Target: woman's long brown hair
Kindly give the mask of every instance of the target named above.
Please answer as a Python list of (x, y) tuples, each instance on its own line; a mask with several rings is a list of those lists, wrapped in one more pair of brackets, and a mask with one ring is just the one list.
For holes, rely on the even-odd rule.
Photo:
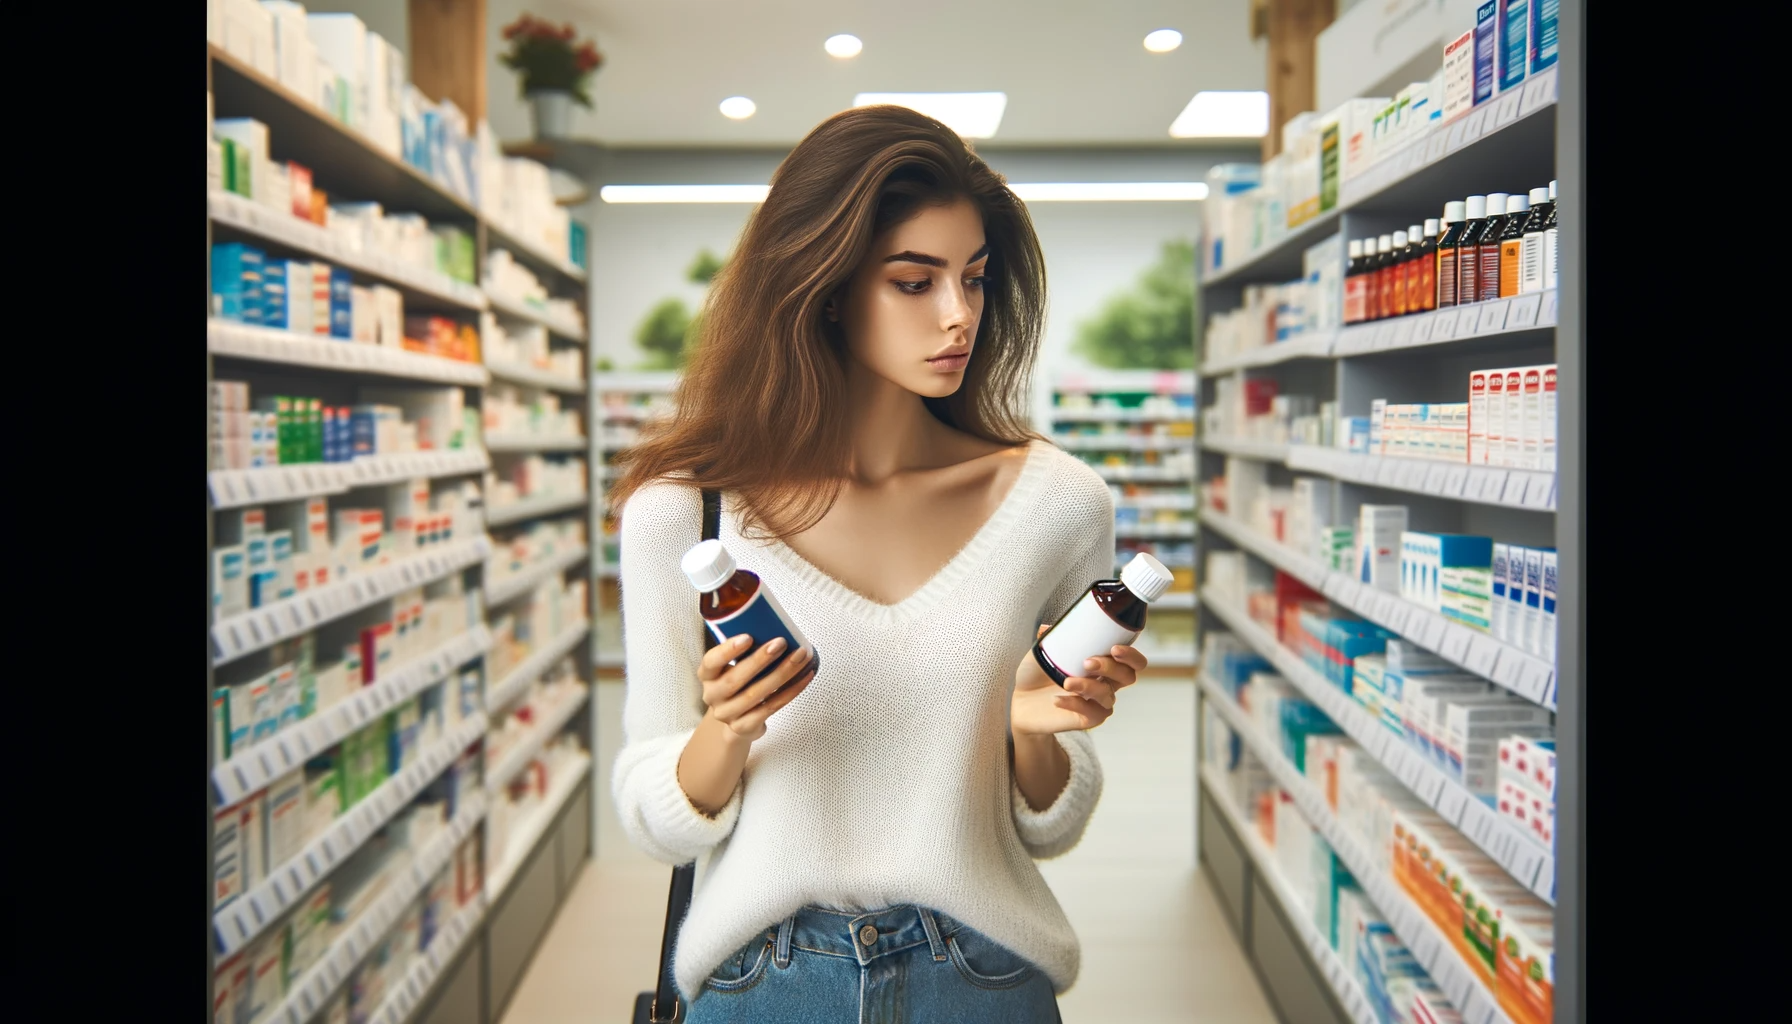
[(968, 198), (979, 210), (990, 249), (983, 314), (961, 387), (952, 396), (923, 400), (933, 415), (947, 425), (988, 441), (1014, 446), (1038, 436), (1025, 425), (1024, 401), (1044, 321), (1046, 299), (1043, 257), (1027, 211), (1008, 185), (945, 124), (907, 108), (887, 105), (850, 109), (821, 122), (786, 158), (773, 175), (768, 196), (748, 221), (735, 252), (712, 283), (691, 358), (676, 392), (676, 412), (616, 458), (624, 473), (612, 492), (612, 509), (619, 511), (634, 490), (666, 476), (737, 495), (744, 502), (744, 527), (756, 534), (786, 538), (810, 528), (832, 508), (848, 468), (849, 448), (844, 336), (824, 315), (826, 303), (850, 281), (877, 234), (912, 217), (924, 207)]

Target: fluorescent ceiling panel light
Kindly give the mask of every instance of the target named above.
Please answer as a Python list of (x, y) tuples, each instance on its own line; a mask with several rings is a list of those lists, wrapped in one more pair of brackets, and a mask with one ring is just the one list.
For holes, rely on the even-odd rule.
[(860, 93), (854, 97), (853, 107), (881, 104), (893, 104), (907, 107), (939, 120), (964, 138), (991, 138), (996, 132), (1006, 107), (1006, 94), (1001, 92), (976, 93)]
[(847, 59), (857, 56), (862, 50), (862, 41), (857, 37), (850, 34), (838, 34), (828, 38), (823, 45), (825, 49), (831, 56), (842, 59)]
[(756, 111), (756, 104), (749, 98), (742, 96), (733, 96), (722, 101), (719, 108), (724, 115), (732, 119), (740, 120), (751, 117)]
[(1027, 202), (1062, 201), (1070, 202), (1089, 201), (1198, 201), (1207, 198), (1208, 188), (1204, 182), (1104, 182), (1100, 183), (1016, 183), (1009, 186), (1016, 196)]
[(1268, 133), (1269, 99), (1264, 91), (1203, 91), (1196, 94), (1171, 125), (1169, 135), (1179, 138), (1216, 137), (1236, 138), (1261, 137)]
[(600, 199), (608, 203), (762, 203), (769, 192), (769, 184), (756, 185), (605, 185), (600, 188)]
[(1144, 39), (1144, 47), (1149, 51), (1155, 53), (1165, 53), (1173, 51), (1179, 47), (1183, 38), (1181, 33), (1173, 29), (1159, 29), (1148, 34)]

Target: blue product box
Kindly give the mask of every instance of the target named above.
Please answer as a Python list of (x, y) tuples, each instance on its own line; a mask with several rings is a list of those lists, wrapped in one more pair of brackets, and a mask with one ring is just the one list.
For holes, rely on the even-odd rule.
[(1305, 740), (1308, 735), (1329, 735), (1342, 733), (1340, 727), (1335, 724), (1317, 707), (1303, 700), (1296, 699), (1280, 702), (1279, 706), (1284, 754), (1295, 764), (1297, 769), (1304, 773)]
[(1529, 56), (1528, 39), (1529, 17), (1529, 0), (1499, 0), (1501, 9), (1498, 20), (1499, 36), (1498, 54), (1499, 58), (1499, 88), (1502, 93), (1519, 87), (1526, 76)]
[(331, 336), (340, 339), (353, 339), (352, 300), (352, 277), (347, 269), (332, 267), (330, 271), (329, 296), (329, 319)]
[(569, 259), (573, 264), (581, 269), (588, 269), (588, 243), (586, 229), (584, 225), (578, 221), (574, 220), (569, 222)]
[(212, 266), (213, 315), (243, 323), (258, 324), (262, 323), (262, 277), (265, 258), (262, 251), (242, 243), (222, 243), (213, 245)]
[(1478, 105), (1493, 97), (1496, 82), (1497, 20), (1499, 0), (1488, 0), (1477, 8), (1474, 35), (1474, 59), (1473, 104)]
[(1530, 0), (1530, 20), (1528, 36), (1528, 48), (1530, 60), (1530, 73), (1535, 74), (1556, 64), (1558, 53), (1557, 25), (1559, 6), (1559, 0)]
[(1491, 568), (1493, 556), (1493, 542), (1490, 537), (1469, 535), (1439, 534), (1441, 558), (1440, 565), (1446, 568)]
[(371, 455), (375, 454), (376, 428), (375, 412), (370, 408), (356, 408), (351, 415), (351, 445), (350, 450), (351, 458)]
[(288, 260), (268, 257), (264, 262), (262, 277), (262, 306), (261, 321), (264, 326), (280, 329), (290, 329), (290, 305), (288, 299)]

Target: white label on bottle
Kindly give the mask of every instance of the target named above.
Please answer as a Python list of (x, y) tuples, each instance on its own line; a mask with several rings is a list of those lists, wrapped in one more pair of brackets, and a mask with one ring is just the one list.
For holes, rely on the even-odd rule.
[(1088, 591), (1040, 642), (1041, 648), (1051, 662), (1068, 676), (1078, 676), (1084, 672), (1083, 663), (1086, 658), (1108, 655), (1110, 647), (1117, 645), (1131, 645), (1139, 634), (1126, 628), (1111, 618), (1097, 603), (1093, 591)]

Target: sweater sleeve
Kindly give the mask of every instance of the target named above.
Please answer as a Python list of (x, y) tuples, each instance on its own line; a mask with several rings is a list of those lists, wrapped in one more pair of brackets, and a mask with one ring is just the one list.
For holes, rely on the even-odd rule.
[[(1011, 780), (1011, 801), (1016, 827), (1023, 845), (1034, 858), (1047, 859), (1065, 854), (1080, 841), (1100, 796), (1104, 779), (1092, 739), (1087, 730), (1060, 733), (1056, 737), (1070, 759), (1070, 776), (1063, 791), (1043, 810), (1033, 811), (1015, 780)], [(1069, 566), (1042, 609), (1041, 624), (1057, 621), (1095, 580), (1114, 577), (1114, 534), (1112, 496), (1103, 483), (1090, 472), (1085, 471), (1095, 486), (1087, 489), (1083, 519), (1090, 543)]]
[(678, 564), (684, 553), (701, 538), (701, 499), (698, 490), (685, 485), (656, 481), (632, 495), (620, 517), (620, 579), (627, 681), (623, 719), (623, 745), (614, 764), (612, 789), (622, 827), (632, 842), (654, 859), (671, 864), (689, 863), (702, 856), (730, 835), (740, 812), (741, 786), (713, 818), (694, 808), (677, 780), (677, 765), (685, 746), (705, 713), (695, 672), (704, 650), (695, 598)]

